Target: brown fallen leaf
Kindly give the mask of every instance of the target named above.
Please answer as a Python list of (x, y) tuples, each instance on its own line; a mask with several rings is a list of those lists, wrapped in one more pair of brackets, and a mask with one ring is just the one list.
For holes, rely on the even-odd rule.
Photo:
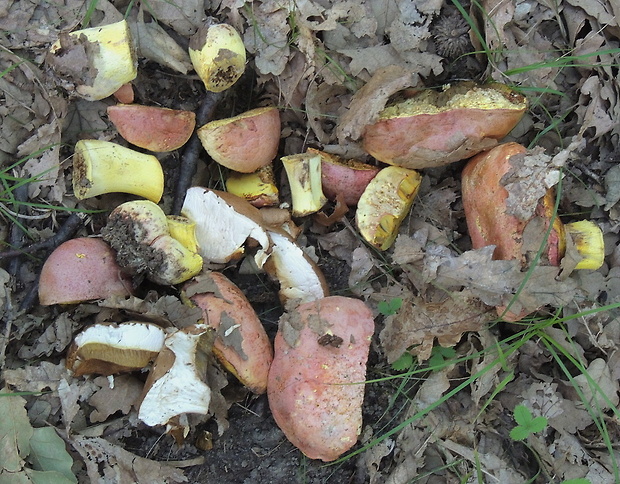
[(90, 482), (97, 483), (113, 483), (154, 484), (167, 484), (188, 482), (182, 471), (164, 464), (135, 455), (101, 438), (90, 438), (74, 434), (69, 441), (75, 450), (80, 454), (83, 459)]
[(429, 303), (418, 297), (403, 301), (401, 308), (397, 314), (386, 317), (384, 329), (380, 332), (380, 341), (389, 362), (392, 363), (411, 347), (411, 353), (417, 356), (419, 361), (424, 361), (429, 358), (435, 341), (443, 347), (450, 347), (459, 342), (464, 332), (479, 330), (484, 324), (497, 319), (495, 311), (481, 303), (476, 296), (468, 290), (453, 293), (441, 302)]
[(130, 375), (121, 375), (114, 378), (112, 386), (107, 377), (100, 376), (94, 379), (94, 383), (101, 386), (101, 389), (96, 391), (89, 399), (89, 404), (95, 408), (90, 414), (90, 422), (103, 422), (111, 415), (119, 411), (124, 415), (129, 413), (133, 405), (135, 405), (142, 391), (143, 383), (136, 378)]
[(391, 65), (384, 68), (378, 69), (371, 79), (360, 89), (354, 95), (347, 111), (339, 120), (336, 132), (340, 144), (347, 144), (348, 140), (356, 140), (361, 137), (364, 127), (376, 120), (379, 113), (384, 107), (390, 96), (403, 89), (417, 85), (419, 78), (413, 71), (397, 65)]

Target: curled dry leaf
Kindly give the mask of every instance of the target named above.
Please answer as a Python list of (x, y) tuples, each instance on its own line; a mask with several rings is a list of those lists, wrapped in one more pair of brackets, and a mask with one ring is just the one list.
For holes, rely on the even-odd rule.
[(300, 305), (281, 318), (275, 341), (275, 355), (269, 374), (268, 395), (270, 407), (277, 423), (291, 442), (310, 458), (331, 461), (336, 459), (355, 444), (361, 431), (366, 364), (370, 343), (374, 330), (374, 322), (370, 309), (360, 300), (338, 296), (333, 296)]
[(194, 278), (184, 286), (182, 297), (202, 310), (204, 322), (216, 331), (213, 349), (215, 355), (225, 368), (231, 372), (239, 381), (253, 392), (259, 394), (266, 392), (268, 371), (273, 358), (272, 346), (259, 318), (242, 291), (221, 273), (208, 271)]

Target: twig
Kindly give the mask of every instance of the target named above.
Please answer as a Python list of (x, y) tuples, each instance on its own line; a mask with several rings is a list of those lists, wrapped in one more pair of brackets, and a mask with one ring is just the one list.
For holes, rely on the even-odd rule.
[[(16, 211), (14, 215), (18, 217), (23, 213), (24, 206), (18, 202), (26, 202), (28, 195), (28, 184), (23, 184), (25, 185), (18, 186), (14, 189), (13, 194), (15, 201), (15, 209)], [(14, 247), (21, 248), (24, 242), (24, 236), (23, 227), (18, 222), (14, 222), (12, 225), (9, 237), (9, 243)], [(21, 263), (20, 259), (14, 259), (8, 264), (7, 271), (11, 276), (15, 277), (19, 271)]]
[[(11, 258), (16, 258), (24, 254), (30, 253), (43, 250), (52, 250), (62, 243), (68, 240), (77, 230), (84, 220), (85, 215), (81, 213), (72, 213), (65, 221), (54, 236), (39, 242), (35, 243), (23, 248), (16, 249), (0, 252), (0, 260)], [(15, 246), (16, 244), (12, 243), (11, 245)]]
[[(187, 190), (191, 185), (192, 179), (197, 170), (198, 159), (202, 146), (200, 140), (195, 131), (186, 145), (182, 155), (179, 173), (174, 196), (174, 200), (172, 210), (172, 215), (179, 215), (182, 207)], [(208, 91), (196, 114), (196, 126), (200, 127), (210, 121), (214, 114), (218, 104), (223, 97), (223, 93), (216, 93)]]

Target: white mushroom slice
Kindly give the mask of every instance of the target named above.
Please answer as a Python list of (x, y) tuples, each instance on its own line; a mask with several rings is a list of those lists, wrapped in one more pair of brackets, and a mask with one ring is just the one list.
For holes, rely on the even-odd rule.
[(165, 333), (162, 328), (153, 324), (137, 322), (128, 322), (119, 324), (96, 324), (87, 328), (76, 336), (68, 352), (66, 366), (75, 372), (76, 376), (91, 373), (109, 375), (125, 371), (130, 371), (144, 368), (157, 356), (164, 344)]
[(209, 330), (208, 326), (204, 324), (198, 324), (168, 335), (164, 343), (165, 347), (160, 353), (145, 385), (145, 393), (140, 406), (138, 416), (143, 422), (150, 426), (161, 425), (167, 425), (172, 418), (189, 413), (207, 415), (211, 396), (211, 392), (205, 381), (208, 356), (201, 347), (201, 341)]
[(219, 263), (226, 263), (232, 260), (241, 258), (245, 252), (245, 245), (250, 239), (260, 246), (254, 257), (258, 267), (262, 267), (267, 257), (267, 251), (270, 245), (270, 239), (262, 225), (262, 218), (259, 210), (243, 199), (225, 192), (199, 187), (192, 187), (187, 191), (181, 213), (196, 223), (196, 238), (198, 242), (200, 254), (206, 262)]
[(279, 295), (283, 304), (289, 301), (294, 301), (301, 303), (313, 301), (328, 296), (328, 288), (323, 274), (317, 265), (308, 256), (295, 241), (283, 233), (268, 231), (269, 235), (272, 241), (272, 251), (264, 267), (267, 272), (279, 282), (280, 286)]

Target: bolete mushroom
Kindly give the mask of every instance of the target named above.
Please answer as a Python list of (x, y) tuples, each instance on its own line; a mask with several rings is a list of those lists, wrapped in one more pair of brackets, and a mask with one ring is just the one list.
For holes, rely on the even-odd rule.
[(482, 85), (467, 82), (449, 85), (441, 91), (427, 89), (416, 91), (404, 99), (388, 106), (380, 113), (378, 121), (366, 127), (363, 133), (363, 148), (379, 161), (412, 169), (419, 169), (439, 166), (465, 159), (494, 146), (514, 128), (525, 113), (527, 106), (526, 98), (514, 90), (500, 83)]
[(422, 178), (420, 174), (413, 170), (396, 166), (389, 166), (380, 170), (372, 180), (367, 185), (358, 202), (355, 219), (359, 232), (368, 243), (380, 250), (387, 250), (392, 244), (397, 236), (400, 225), (410, 209), (419, 189)]
[(252, 173), (245, 173), (231, 172), (226, 179), (226, 190), (231, 193), (247, 200), (254, 206), (258, 208), (276, 206), (279, 204), (279, 191), (276, 182), (272, 164), (269, 164)]
[(73, 161), (73, 187), (76, 198), (84, 199), (108, 193), (118, 192), (131, 194), (142, 197), (157, 203), (161, 199), (164, 188), (164, 177), (162, 168), (158, 160), (152, 155), (141, 153), (111, 142), (100, 140), (81, 140), (76, 143)]
[(73, 371), (76, 376), (92, 373), (106, 375), (110, 375), (122, 372), (140, 370), (144, 368), (157, 357), (164, 344), (165, 332), (161, 327), (148, 323), (132, 321), (118, 324), (106, 323), (91, 325), (76, 335), (68, 351), (66, 362), (67, 368)]
[(242, 291), (220, 272), (205, 271), (184, 285), (182, 298), (190, 304), (197, 306), (202, 310), (204, 322), (216, 331), (213, 351), (216, 357), (240, 382), (254, 393), (261, 394), (266, 392), (268, 371), (273, 358), (273, 351), (271, 343), (259, 318)]
[(209, 155), (218, 163), (232, 170), (242, 173), (251, 173), (272, 162), (277, 153), (280, 139), (280, 132), (281, 128), (279, 110), (275, 107), (263, 107), (250, 110), (234, 117), (210, 121), (197, 130), (197, 134), (203, 146)]
[(158, 284), (173, 285), (186, 281), (200, 272), (203, 262), (202, 258), (181, 242), (170, 235), (169, 222), (163, 210), (153, 202), (146, 200), (137, 200), (124, 203), (115, 208), (110, 214), (106, 225), (101, 232), (103, 237), (117, 252), (117, 262), (124, 268), (134, 274), (145, 274), (148, 279)]
[(79, 30), (69, 33), (61, 33), (59, 40), (51, 45), (46, 61), (60, 77), (65, 79), (74, 84), (76, 93), (80, 96), (91, 101), (103, 99), (113, 94), (122, 86), (136, 78), (137, 74), (137, 60), (127, 20), (123, 20), (112, 24)]
[(196, 237), (199, 247), (199, 252), (206, 262), (220, 264), (239, 259), (246, 253), (246, 245), (255, 249), (254, 259), (258, 267), (262, 267), (267, 256), (271, 243), (262, 223), (260, 211), (246, 200), (229, 193), (201, 187), (191, 187), (186, 193), (181, 213), (196, 223)]
[(217, 19), (210, 17), (190, 39), (189, 50), (190, 59), (197, 73), (204, 83), (207, 90), (213, 92), (221, 92), (232, 86), (241, 76), (245, 69), (246, 53), (242, 38), (238, 32), (230, 25), (218, 23)]
[(115, 126), (122, 137), (131, 144), (155, 152), (167, 152), (175, 150), (183, 146), (190, 139), (195, 127), (195, 113), (190, 111), (172, 109), (154, 106), (147, 106), (136, 104), (120, 104), (107, 107), (107, 113), (109, 118)]
[(70, 304), (116, 296), (126, 297), (130, 295), (132, 291), (131, 277), (121, 271), (121, 267), (117, 264), (115, 251), (102, 239), (81, 237), (69, 240), (58, 246), (49, 256), (42, 267), (39, 282), (39, 301), (41, 305), (64, 304)]
[(332, 462), (354, 445), (361, 431), (362, 421), (362, 406), (365, 388), (366, 364), (374, 328), (373, 316), (369, 308), (360, 300), (339, 296), (332, 296), (300, 305), (282, 316), (275, 340), (274, 359), (269, 373), (268, 398), (274, 419), (291, 443), (301, 450), (309, 458)]
[(292, 212), (294, 217), (302, 217), (319, 211), (327, 201), (322, 189), (321, 172), (321, 155), (314, 153), (301, 153), (282, 157), (281, 161), (284, 167), (290, 187), (292, 202)]
[[(511, 142), (500, 145), (488, 151), (478, 154), (469, 161), (462, 172), (462, 199), (469, 233), (473, 248), (479, 248), (490, 245), (495, 245), (494, 258), (501, 260), (518, 260), (524, 269), (528, 267), (531, 261), (525, 248), (533, 244), (526, 231), (528, 224), (537, 223), (536, 235), (541, 237), (548, 233), (539, 265), (559, 266), (566, 250), (566, 236), (573, 237), (576, 249), (583, 258), (576, 265), (575, 269), (598, 269), (604, 262), (604, 248), (602, 231), (596, 224), (586, 221), (564, 224), (558, 215), (554, 214), (555, 198), (553, 188), (548, 189), (538, 201), (533, 214), (530, 218), (524, 219), (510, 212), (507, 205), (509, 193), (502, 183), (503, 177), (512, 170), (511, 161), (527, 153), (527, 149), (520, 144)], [(526, 314), (505, 313), (504, 308), (498, 309), (505, 319), (513, 321), (523, 318)]]

